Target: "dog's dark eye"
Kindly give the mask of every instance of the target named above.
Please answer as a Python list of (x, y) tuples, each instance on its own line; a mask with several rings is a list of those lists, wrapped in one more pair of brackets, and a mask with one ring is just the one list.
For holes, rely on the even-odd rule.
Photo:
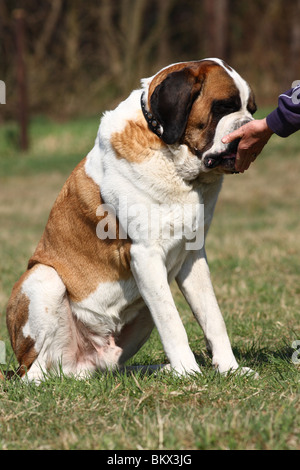
[(224, 116), (230, 114), (239, 110), (241, 105), (240, 98), (238, 98), (240, 97), (228, 100), (215, 100), (212, 105), (212, 110), (211, 108), (212, 113), (215, 117), (219, 117)]

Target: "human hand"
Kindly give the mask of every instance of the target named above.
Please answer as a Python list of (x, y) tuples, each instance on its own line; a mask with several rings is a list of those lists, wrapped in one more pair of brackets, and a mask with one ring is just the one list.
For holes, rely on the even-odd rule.
[(236, 158), (235, 167), (236, 171), (243, 173), (245, 171), (261, 152), (273, 133), (273, 131), (267, 126), (266, 118), (261, 120), (253, 120), (231, 133), (225, 136), (222, 140), (223, 143), (227, 144), (239, 138), (241, 139), (238, 148)]

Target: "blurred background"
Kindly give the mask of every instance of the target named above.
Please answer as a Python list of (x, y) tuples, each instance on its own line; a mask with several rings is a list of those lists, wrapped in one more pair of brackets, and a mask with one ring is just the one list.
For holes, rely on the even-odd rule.
[(92, 115), (107, 107), (111, 107), (133, 88), (138, 87), (140, 78), (150, 76), (163, 66), (175, 62), (216, 56), (222, 58), (235, 68), (249, 81), (255, 92), (259, 106), (276, 106), (278, 94), (291, 87), (293, 81), (300, 78), (300, 0), (151, 0), (42, 0), (0, 0), (0, 79), (6, 83), (6, 105), (0, 105), (0, 122), (16, 118), (22, 105), (29, 115), (46, 115), (56, 119), (66, 119), (80, 115)]

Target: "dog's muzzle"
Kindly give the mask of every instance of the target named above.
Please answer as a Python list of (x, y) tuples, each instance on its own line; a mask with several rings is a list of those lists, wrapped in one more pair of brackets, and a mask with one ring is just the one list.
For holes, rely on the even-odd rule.
[[(209, 169), (213, 169), (217, 167), (220, 167), (227, 171), (234, 173), (239, 173), (235, 171), (235, 163), (237, 151), (241, 139), (237, 138), (226, 147), (223, 151), (216, 153), (208, 153), (204, 158), (204, 163), (205, 167)], [(245, 119), (247, 120), (239, 121), (235, 122), (234, 126), (228, 133), (228, 134), (238, 129), (244, 125), (251, 121), (251, 119)]]
[(209, 154), (205, 156), (204, 160), (204, 164), (206, 168), (212, 169), (217, 167), (221, 165), (229, 169), (234, 169), (236, 155), (239, 143), (241, 139), (236, 139), (228, 145), (226, 150), (217, 154), (215, 153)]

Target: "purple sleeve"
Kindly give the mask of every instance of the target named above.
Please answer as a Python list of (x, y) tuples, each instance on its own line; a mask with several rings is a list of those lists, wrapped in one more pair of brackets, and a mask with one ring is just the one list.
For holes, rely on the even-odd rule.
[(300, 84), (298, 80), (296, 87), (291, 89), (285, 93), (279, 96), (278, 103), (278, 107), (272, 112), (267, 116), (267, 123), (270, 129), (275, 133), (281, 137), (287, 137), (293, 133), (300, 129)]

